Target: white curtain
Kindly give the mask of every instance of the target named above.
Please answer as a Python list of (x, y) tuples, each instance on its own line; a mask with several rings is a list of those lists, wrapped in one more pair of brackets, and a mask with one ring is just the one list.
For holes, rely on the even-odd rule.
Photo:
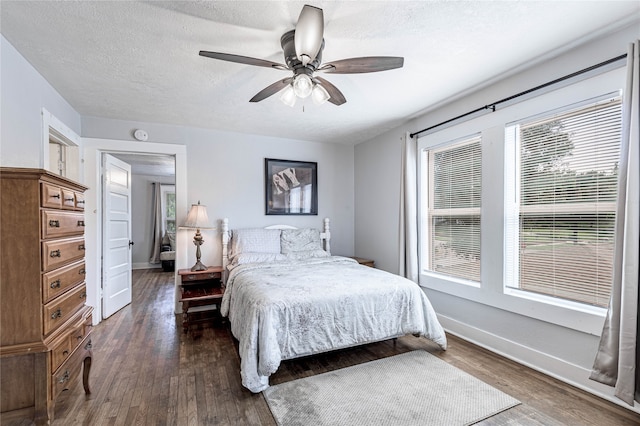
[(630, 405), (634, 405), (634, 399), (640, 402), (640, 352), (637, 347), (638, 335), (638, 294), (640, 223), (640, 107), (640, 40), (630, 45), (627, 60), (627, 86), (624, 93), (623, 104), (623, 121), (617, 212), (615, 231), (614, 271), (612, 294), (598, 350), (590, 378), (615, 387), (615, 395)]
[(151, 243), (151, 253), (149, 262), (152, 264), (157, 264), (161, 262), (160, 257), (162, 238), (162, 197), (161, 184), (158, 182), (153, 183), (154, 189), (153, 188), (151, 219), (152, 226)]
[(418, 264), (418, 234), (417, 189), (417, 142), (406, 132), (403, 144), (401, 170), (400, 213), (399, 270), (399, 274), (417, 283), (419, 279)]

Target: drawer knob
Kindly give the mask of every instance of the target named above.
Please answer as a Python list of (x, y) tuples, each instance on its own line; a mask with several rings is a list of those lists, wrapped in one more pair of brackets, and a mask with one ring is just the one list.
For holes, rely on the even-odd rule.
[(49, 222), (49, 226), (51, 227), (58, 228), (60, 227), (60, 223), (59, 220), (50, 220)]
[(58, 249), (50, 252), (50, 257), (54, 258), (57, 257), (61, 257), (61, 251)]
[(67, 382), (69, 379), (70, 378), (69, 371), (65, 371), (65, 372), (62, 377), (61, 376), (58, 380), (58, 382), (62, 384), (63, 383)]
[(84, 220), (78, 220), (77, 222), (77, 226), (80, 227), (84, 227), (85, 225), (85, 224)]
[(85, 275), (86, 273), (85, 268), (81, 268), (79, 271), (80, 276), (81, 275)]
[(84, 335), (78, 335), (77, 338), (77, 340), (82, 340), (84, 337)]
[(55, 194), (50, 196), (52, 197), (50, 198), (54, 198), (59, 199), (61, 198), (60, 194)]
[(69, 352), (68, 350), (64, 350), (62, 354), (66, 357), (69, 353)]
[(74, 197), (70, 197), (68, 198), (63, 199), (66, 201), (74, 201)]
[(54, 319), (60, 318), (62, 315), (62, 313), (61, 308), (59, 308), (51, 314), (51, 318)]
[(85, 350), (91, 350), (92, 348), (92, 343), (90, 339), (85, 346)]
[(85, 291), (81, 293), (79, 297), (82, 299), (85, 299), (87, 295), (86, 292), (87, 291)]
[(76, 202), (77, 204), (81, 204), (84, 205), (85, 201), (83, 200), (77, 200)]
[(85, 244), (81, 244), (78, 246), (78, 250), (83, 251), (81, 250), (85, 250)]
[(51, 289), (60, 288), (61, 284), (61, 283), (60, 279), (59, 279), (55, 281), (50, 283), (50, 287)]

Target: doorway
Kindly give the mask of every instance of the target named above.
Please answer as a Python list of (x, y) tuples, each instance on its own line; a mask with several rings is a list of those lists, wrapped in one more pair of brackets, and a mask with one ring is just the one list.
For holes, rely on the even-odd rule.
[[(132, 158), (147, 156), (171, 156), (174, 160), (176, 196), (176, 221), (179, 223), (185, 219), (187, 210), (186, 195), (186, 147), (182, 145), (153, 143), (133, 144), (129, 141), (87, 138), (83, 140), (85, 155), (84, 169), (85, 173), (85, 182), (89, 189), (86, 194), (87, 227), (89, 231), (85, 237), (87, 241), (86, 261), (87, 265), (87, 301), (95, 308), (93, 320), (94, 324), (98, 324), (103, 316), (101, 307), (103, 295), (101, 285), (103, 276), (102, 265), (102, 251), (103, 239), (102, 219), (103, 199), (101, 158), (103, 153), (109, 153)], [(177, 237), (176, 264), (176, 270), (186, 263), (186, 253), (181, 253), (179, 248), (187, 242), (182, 242), (180, 233)], [(174, 310), (179, 310), (177, 294), (174, 290)], [(176, 278), (174, 273), (174, 289)]]

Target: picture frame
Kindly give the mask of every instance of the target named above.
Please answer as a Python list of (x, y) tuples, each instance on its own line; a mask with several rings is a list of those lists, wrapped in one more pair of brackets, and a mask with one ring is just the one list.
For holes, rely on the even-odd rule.
[(318, 215), (317, 162), (297, 161), (265, 158), (265, 215)]

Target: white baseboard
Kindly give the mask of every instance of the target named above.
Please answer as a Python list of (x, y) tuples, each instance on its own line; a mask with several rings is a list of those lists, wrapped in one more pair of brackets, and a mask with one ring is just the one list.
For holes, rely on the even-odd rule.
[(640, 414), (640, 407), (638, 403), (631, 407), (615, 396), (613, 388), (597, 382), (589, 380), (590, 370), (537, 350), (520, 344), (453, 319), (442, 315), (437, 316), (443, 327), (447, 332), (488, 350), (580, 389), (604, 399), (629, 410)]

